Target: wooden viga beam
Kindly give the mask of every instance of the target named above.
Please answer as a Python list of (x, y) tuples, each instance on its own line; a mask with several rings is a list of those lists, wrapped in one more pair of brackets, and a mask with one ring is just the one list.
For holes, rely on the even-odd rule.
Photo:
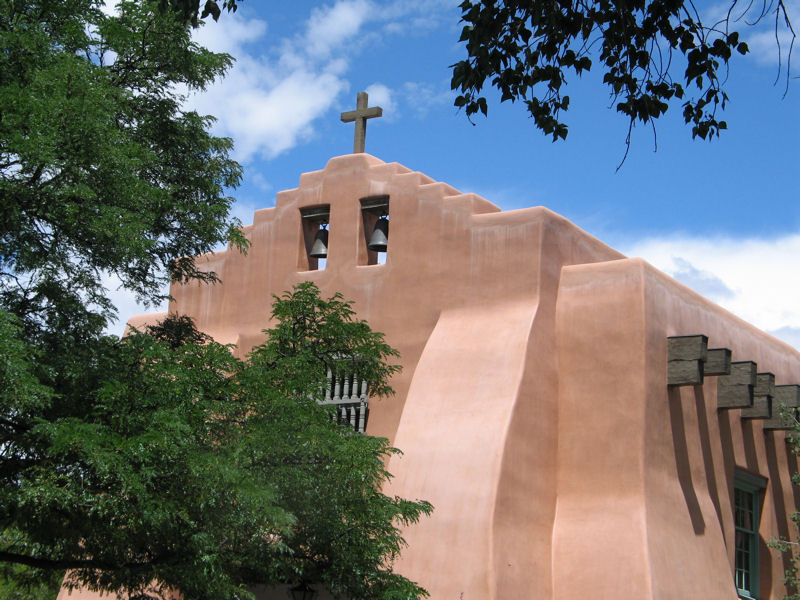
[(731, 370), (730, 374), (719, 377), (717, 381), (717, 409), (744, 409), (753, 407), (754, 397), (754, 392), (757, 382), (757, 364), (752, 361), (731, 362)]
[(771, 373), (757, 373), (756, 384), (753, 391), (753, 407), (742, 409), (740, 416), (744, 419), (770, 419), (772, 416), (772, 402), (775, 395), (775, 376)]
[(691, 335), (689, 336), (673, 336), (668, 338), (667, 352), (668, 358), (667, 378), (669, 386), (701, 385), (705, 376), (720, 376), (729, 375), (731, 371), (731, 351), (726, 348), (707, 349), (708, 338), (704, 335)]
[(698, 385), (703, 384), (704, 372), (704, 364), (707, 359), (707, 348), (708, 338), (704, 335), (692, 335), (690, 336), (675, 336), (667, 338), (667, 382), (669, 386)]
[(775, 386), (775, 395), (773, 401), (773, 409), (772, 416), (763, 422), (763, 427), (765, 431), (770, 430), (789, 430), (794, 429), (798, 416), (798, 409), (800, 409), (800, 385), (794, 384), (782, 385)]

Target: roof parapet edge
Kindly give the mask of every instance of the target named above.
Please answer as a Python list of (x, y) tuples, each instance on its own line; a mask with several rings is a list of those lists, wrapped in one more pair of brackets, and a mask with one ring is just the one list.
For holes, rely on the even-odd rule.
[(307, 187), (316, 185), (327, 174), (339, 171), (343, 171), (361, 169), (367, 169), (382, 166), (386, 164), (381, 159), (365, 153), (359, 153), (334, 157), (329, 159), (324, 169), (302, 173), (299, 179), (299, 188)]
[(500, 213), (501, 209), (493, 203), (474, 193), (457, 193), (459, 194), (445, 196), (443, 200), (444, 205), (448, 208), (453, 208), (465, 210), (468, 214), (477, 215)]
[(272, 219), (271, 215), (275, 212), (276, 208), (275, 206), (271, 207), (268, 207), (255, 210), (253, 214), (253, 221), (252, 226), (255, 226), (264, 222), (266, 222)]

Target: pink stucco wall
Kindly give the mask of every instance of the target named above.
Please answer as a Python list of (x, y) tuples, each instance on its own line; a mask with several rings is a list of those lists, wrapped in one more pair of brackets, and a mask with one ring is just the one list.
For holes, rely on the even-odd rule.
[(666, 336), (702, 333), (709, 336), (709, 347), (729, 347), (735, 360), (755, 360), (761, 370), (774, 372), (778, 385), (800, 381), (800, 357), (794, 349), (758, 330), (696, 294), (637, 258), (600, 264), (571, 266), (563, 268), (556, 321), (559, 363), (559, 437), (557, 493), (557, 516), (553, 527), (554, 599), (579, 598), (591, 593), (593, 598), (736, 598), (733, 582), (733, 480), (735, 467), (769, 478), (761, 522), (761, 598), (783, 598), (783, 561), (764, 542), (791, 534), (786, 514), (795, 508), (795, 492), (789, 481), (798, 464), (786, 445), (784, 432), (764, 431), (759, 420), (741, 419), (739, 411), (716, 409), (716, 377), (707, 377), (703, 386), (666, 388)]
[[(506, 212), (474, 194), (465, 194), (400, 165), (363, 154), (333, 158), (323, 170), (301, 175), (299, 188), (278, 193), (275, 207), (258, 211), (245, 232), (253, 244), (247, 256), (231, 250), (200, 258), (200, 264), (217, 272), (224, 284), (173, 286), (170, 310), (194, 316), (198, 326), (221, 342), (236, 343), (242, 355), (264, 338), (272, 297), (307, 279), (316, 282), (326, 296), (337, 292), (354, 301), (356, 311), (401, 352), (403, 372), (394, 379), (395, 397), (371, 400), (368, 434), (386, 436), (405, 453), (389, 461), (394, 477), (386, 492), (432, 501), (435, 514), (405, 531), (408, 547), (395, 568), (426, 587), (434, 600), (502, 600), (532, 597), (557, 600), (734, 599), (732, 485), (735, 467), (769, 478), (760, 532), (763, 541), (791, 533), (786, 516), (796, 505), (790, 475), (798, 469), (781, 432), (763, 432), (760, 420), (741, 420), (738, 411), (716, 410), (716, 377), (708, 377), (703, 387), (666, 387), (667, 336), (706, 334), (711, 347), (731, 347), (734, 360), (755, 360), (780, 383), (800, 383), (800, 353), (747, 324), (636, 258), (630, 260), (543, 207)], [(386, 264), (366, 265), (366, 233), (360, 211), (360, 199), (384, 195), (390, 198), (390, 237)], [(329, 252), (326, 270), (308, 271), (299, 209), (325, 204), (331, 205)], [(762, 544), (761, 597), (781, 599), (783, 562)], [(153, 317), (133, 319), (139, 325)]]

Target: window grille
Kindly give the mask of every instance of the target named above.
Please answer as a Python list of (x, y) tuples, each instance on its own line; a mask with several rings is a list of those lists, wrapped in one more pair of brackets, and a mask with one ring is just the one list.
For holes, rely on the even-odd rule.
[(364, 434), (368, 417), (368, 385), (366, 380), (359, 380), (354, 373), (334, 373), (330, 368), (327, 373), (327, 383), (324, 400), (319, 403), (325, 405), (335, 405), (336, 409), (334, 419), (341, 423), (349, 424), (355, 430)]

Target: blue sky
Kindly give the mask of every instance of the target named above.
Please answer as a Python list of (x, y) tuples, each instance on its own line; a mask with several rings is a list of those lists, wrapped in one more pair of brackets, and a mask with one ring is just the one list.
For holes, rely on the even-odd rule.
[[(519, 104), (500, 104), (491, 89), (488, 118), (476, 117), (473, 125), (453, 105), (449, 66), (466, 54), (458, 40), (460, 11), (456, 0), (341, 0), (325, 3), (243, 0), (237, 13), (208, 24), (194, 34), (199, 43), (231, 54), (238, 60), (226, 78), (189, 100), (190, 107), (219, 117), (214, 132), (235, 139), (235, 157), (245, 166), (244, 184), (232, 193), (237, 199), (235, 214), (247, 225), (255, 209), (274, 205), (276, 192), (297, 186), (301, 172), (322, 169), (330, 158), (352, 151), (353, 125), (340, 123), (339, 113), (354, 108), (357, 91), (369, 90), (370, 104), (383, 106), (384, 118), (369, 120), (366, 151), (387, 162), (396, 161), (466, 192), (476, 192), (505, 210), (544, 204), (630, 256), (640, 256), (740, 316), (800, 347), (800, 271), (795, 267), (800, 251), (800, 200), (798, 192), (800, 123), (800, 82), (794, 81), (784, 97), (786, 79), (778, 75), (777, 51), (768, 25), (741, 29), (754, 52), (746, 57), (734, 56), (726, 88), (731, 100), (724, 114), (730, 129), (713, 142), (693, 140), (677, 106), (657, 123), (657, 153), (650, 127), (635, 128), (630, 153), (618, 172), (616, 168), (625, 153), (626, 120), (613, 110), (599, 71), (568, 80), (567, 92), (571, 98), (568, 140), (555, 144), (538, 131)], [(122, 293), (116, 295), (122, 322), (141, 311)], [(709, 5), (700, 9), (714, 15), (723, 5)]]

